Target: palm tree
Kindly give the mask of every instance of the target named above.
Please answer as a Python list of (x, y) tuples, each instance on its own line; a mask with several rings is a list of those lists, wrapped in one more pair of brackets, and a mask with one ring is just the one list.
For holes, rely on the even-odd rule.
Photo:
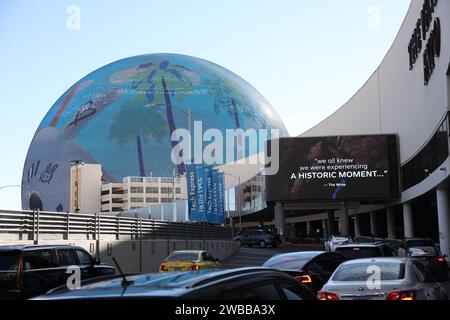
[(113, 123), (110, 128), (109, 138), (117, 141), (121, 145), (132, 143), (136, 143), (139, 169), (139, 173), (141, 177), (145, 177), (146, 173), (144, 163), (144, 158), (142, 148), (142, 137), (144, 137), (148, 140), (154, 140), (161, 142), (167, 130), (162, 112), (154, 108), (145, 108), (145, 101), (142, 101), (139, 97), (129, 101), (126, 105), (122, 107), (119, 114), (113, 119)]
[[(192, 93), (193, 88), (199, 81), (199, 76), (189, 69), (183, 66), (175, 64), (171, 64), (167, 59), (161, 62), (151, 62), (138, 66), (138, 71), (134, 77), (132, 85), (134, 89), (145, 91), (145, 96), (149, 106), (162, 105), (166, 105), (166, 115), (170, 141), (173, 148), (177, 146), (178, 142), (170, 139), (177, 128), (174, 116), (172, 99), (177, 99), (180, 104), (185, 100), (186, 96)], [(182, 163), (177, 166), (179, 175), (185, 174), (185, 165)]]
[[(251, 119), (254, 121), (258, 121), (261, 117), (257, 117), (254, 112), (251, 101), (245, 93), (233, 83), (222, 77), (216, 76), (211, 80), (209, 82), (209, 87), (210, 89), (209, 94), (212, 98), (214, 102), (214, 110), (216, 114), (220, 114), (224, 110), (230, 117), (234, 118), (235, 126), (236, 129), (243, 129), (239, 116), (241, 115), (247, 119)], [(243, 144), (242, 137), (238, 136), (238, 152), (242, 152)], [(238, 153), (238, 157), (245, 155), (242, 155)], [(266, 127), (264, 123), (262, 127)]]

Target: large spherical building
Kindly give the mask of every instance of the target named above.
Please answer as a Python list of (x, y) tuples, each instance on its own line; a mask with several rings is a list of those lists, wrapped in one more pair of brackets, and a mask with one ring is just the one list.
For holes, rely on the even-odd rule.
[(202, 121), (203, 130), (214, 128), (224, 132), (228, 129), (279, 129), (282, 136), (288, 134), (281, 120), (267, 101), (257, 90), (237, 75), (213, 63), (197, 58), (174, 54), (149, 54), (123, 59), (96, 70), (79, 81), (61, 96), (42, 121), (33, 139), (25, 162), (23, 174), (22, 207), (27, 210), (37, 205), (46, 211), (67, 211), (70, 199), (70, 162), (80, 159), (86, 163), (102, 164), (103, 182), (121, 182), (124, 176), (171, 176), (175, 167), (171, 159), (172, 143), (170, 138), (174, 130), (189, 127), (189, 121)]

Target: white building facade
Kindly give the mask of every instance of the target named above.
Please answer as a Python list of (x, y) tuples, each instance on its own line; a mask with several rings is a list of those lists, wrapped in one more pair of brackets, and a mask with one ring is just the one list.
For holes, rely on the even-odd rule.
[[(450, 57), (450, 1), (425, 0), (413, 0), (406, 17), (392, 46), (379, 67), (359, 91), (343, 106), (325, 120), (301, 135), (303, 137), (312, 137), (350, 135), (397, 134), (399, 143), (401, 198), (397, 201), (385, 204), (383, 215), (376, 214), (374, 208), (361, 208), (351, 211), (349, 215), (339, 211), (341, 230), (349, 230), (349, 224), (353, 218), (356, 234), (359, 230), (359, 215), (370, 213), (371, 231), (376, 232), (382, 216), (387, 229), (388, 236), (394, 237), (396, 224), (403, 224), (403, 237), (415, 237), (419, 231), (415, 222), (421, 214), (422, 208), (418, 203), (421, 199), (437, 212), (436, 216), (430, 215), (429, 219), (435, 219), (443, 254), (450, 256), (450, 212), (449, 189), (450, 164), (449, 153)], [(395, 221), (395, 213), (398, 209), (402, 211), (401, 221)]]

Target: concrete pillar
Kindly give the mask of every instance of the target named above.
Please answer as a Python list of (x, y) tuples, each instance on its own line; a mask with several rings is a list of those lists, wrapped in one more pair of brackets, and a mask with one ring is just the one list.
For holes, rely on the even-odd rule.
[(310, 237), (312, 234), (312, 221), (308, 221), (306, 222), (307, 228), (307, 233), (306, 231), (307, 237)]
[(361, 236), (361, 230), (360, 215), (356, 214), (355, 213), (354, 218), (355, 236)]
[(390, 207), (391, 208), (387, 208), (387, 237), (393, 239), (397, 238), (396, 237), (395, 228), (395, 212), (394, 208)]
[(334, 235), (335, 233), (334, 222), (335, 224), (335, 215), (333, 210), (329, 210), (328, 213), (328, 234), (330, 235)]
[(286, 241), (286, 236), (287, 236), (286, 232), (286, 228), (285, 213), (283, 205), (278, 203), (275, 208), (275, 226), (279, 235), (280, 235), (283, 245)]
[(413, 217), (412, 207), (410, 203), (404, 203), (403, 206), (404, 229), (404, 237), (407, 238), (413, 238), (414, 236)]
[(348, 236), (350, 235), (350, 226), (349, 209), (345, 208), (347, 209), (342, 210), (340, 218), (341, 235)]
[(439, 189), (436, 191), (437, 195), (438, 219), (439, 223), (439, 227), (440, 245), (442, 254), (450, 258), (450, 203), (448, 190), (444, 189)]
[(323, 232), (323, 236), (326, 240), (329, 237), (328, 232), (328, 227), (327, 222), (329, 221), (325, 220), (322, 220), (322, 228)]
[(377, 221), (376, 212), (370, 212), (370, 227), (371, 233), (375, 238), (378, 234)]

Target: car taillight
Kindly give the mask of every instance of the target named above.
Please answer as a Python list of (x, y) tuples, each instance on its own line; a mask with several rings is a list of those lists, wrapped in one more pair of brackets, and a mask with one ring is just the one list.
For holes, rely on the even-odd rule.
[(416, 291), (414, 291), (410, 290), (412, 291), (407, 291), (393, 292), (388, 295), (386, 299), (386, 300), (395, 301), (411, 301), (416, 300)]
[(199, 271), (200, 270), (200, 266), (198, 265), (192, 265), (191, 268), (192, 271)]
[(445, 263), (446, 261), (447, 260), (443, 257), (437, 257), (433, 259), (434, 262)]
[(322, 301), (336, 301), (340, 300), (339, 296), (335, 294), (323, 291), (319, 291), (318, 294), (318, 299)]
[(163, 272), (168, 271), (168, 269), (165, 265), (161, 264), (159, 270), (161, 271), (165, 271)]
[(302, 283), (308, 284), (312, 283), (312, 279), (311, 276), (307, 275), (303, 275), (295, 277), (295, 279)]

